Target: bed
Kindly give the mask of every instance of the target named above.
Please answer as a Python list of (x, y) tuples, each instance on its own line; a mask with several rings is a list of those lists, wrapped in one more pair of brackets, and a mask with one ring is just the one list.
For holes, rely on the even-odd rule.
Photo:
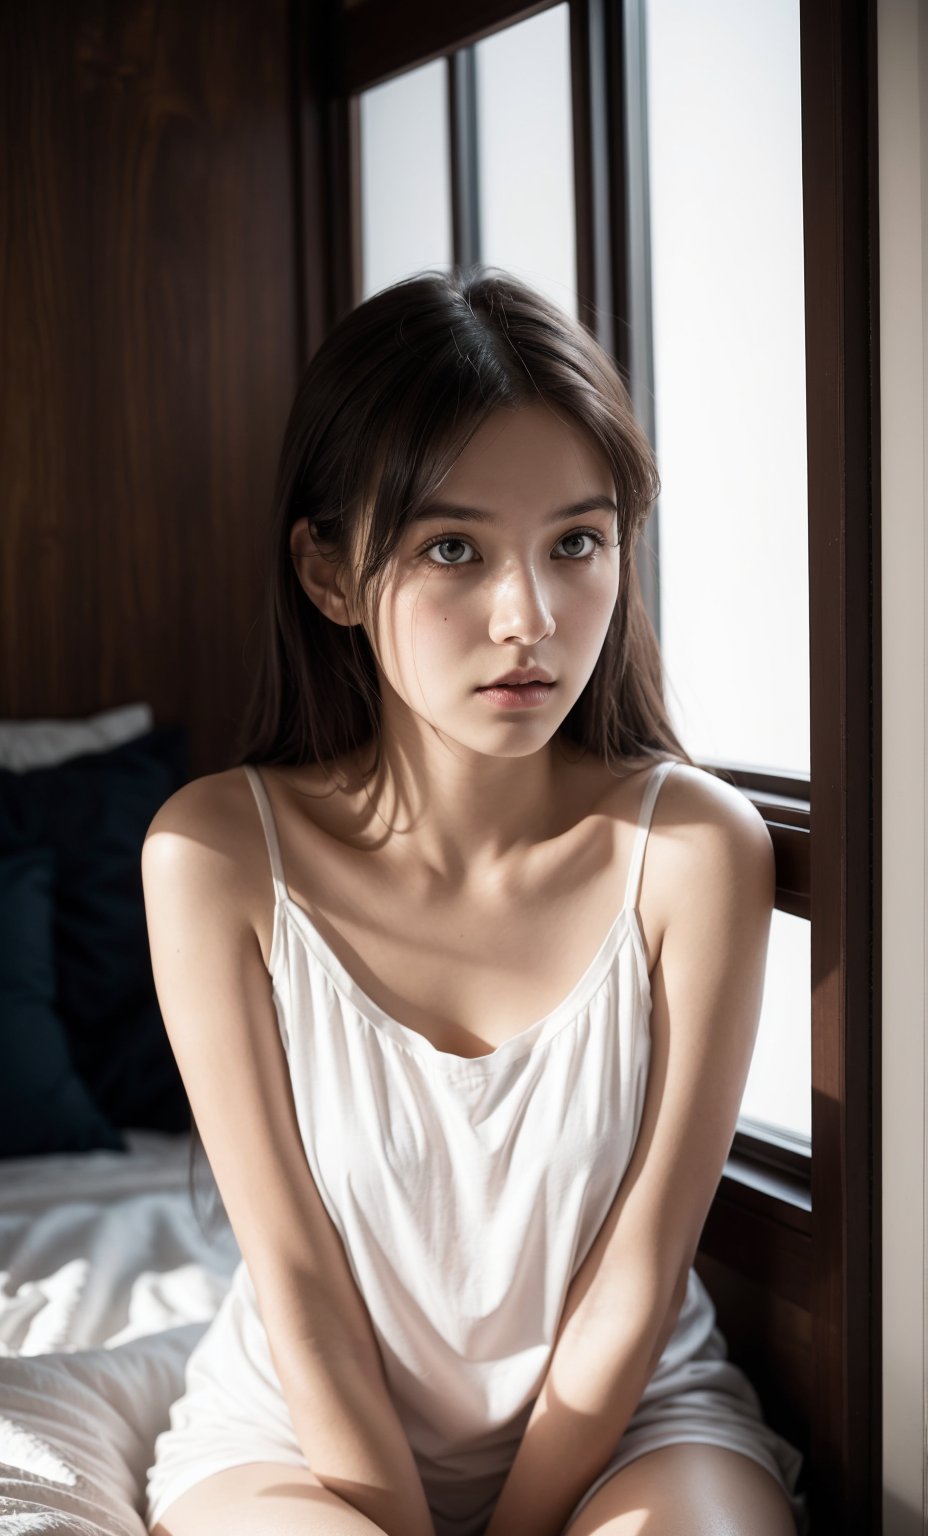
[(182, 1394), (187, 1357), (219, 1307), (240, 1257), (202, 1148), (195, 1164), (194, 1201), (189, 1185), (190, 1111), (156, 1003), (148, 952), (139, 858), (145, 831), (156, 809), (187, 776), (185, 736), (180, 728), (154, 728), (150, 706), (138, 703), (79, 720), (0, 721), (0, 1529), (11, 1536), (144, 1536), (144, 1486), (157, 1434), (168, 1425), (170, 1404)]
[(104, 1149), (9, 1160), (3, 1164), (0, 1227), (0, 1528), (20, 1536), (78, 1533), (82, 1536), (144, 1536), (144, 1485), (157, 1434), (168, 1425), (170, 1404), (182, 1393), (186, 1357), (217, 1310), (240, 1255), (203, 1155), (197, 1161), (195, 1210), (188, 1187), (189, 1135), (127, 1130), (128, 1153)]

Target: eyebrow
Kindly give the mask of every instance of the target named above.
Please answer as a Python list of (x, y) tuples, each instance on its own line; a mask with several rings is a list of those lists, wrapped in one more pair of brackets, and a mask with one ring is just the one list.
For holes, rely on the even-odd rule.
[[(410, 521), (415, 524), (438, 518), (452, 519), (464, 522), (494, 524), (500, 521), (494, 514), (486, 510), (432, 500), (416, 513)], [(607, 511), (616, 514), (618, 509), (614, 500), (605, 494), (596, 494), (574, 504), (558, 509), (547, 516), (544, 524), (551, 525), (588, 512), (597, 511)]]

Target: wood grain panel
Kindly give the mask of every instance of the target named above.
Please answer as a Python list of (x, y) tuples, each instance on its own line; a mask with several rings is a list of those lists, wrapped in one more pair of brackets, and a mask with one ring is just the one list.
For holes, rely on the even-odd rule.
[(811, 723), (812, 1208), (815, 1214), (812, 1281), (812, 1403), (813, 1523), (852, 1536), (873, 1536), (882, 1526), (881, 1295), (880, 839), (881, 777), (879, 314), (876, 69), (877, 12), (874, 0), (800, 0), (809, 556)]
[(0, 244), (0, 325), (5, 363), (0, 373), (0, 475), (5, 555), (0, 576), (0, 716), (77, 715), (142, 698), (152, 703), (157, 722), (180, 720), (188, 726), (195, 774), (224, 765), (247, 688), (242, 651), (255, 614), (258, 535), (269, 513), (276, 459), (298, 366), (290, 65), (290, 8), (286, 0), (186, 5), (176, 0), (81, 0), (68, 6), (7, 4), (0, 13), (3, 183), (10, 236)]
[(699, 1249), (694, 1266), (710, 1294), (717, 1311), (717, 1323), (728, 1345), (728, 1358), (743, 1369), (759, 1396), (766, 1421), (807, 1457), (800, 1478), (804, 1487), (809, 1468), (808, 1451), (811, 1436), (810, 1409), (813, 1398), (812, 1365), (812, 1320), (810, 1311), (778, 1294), (760, 1279), (752, 1280)]

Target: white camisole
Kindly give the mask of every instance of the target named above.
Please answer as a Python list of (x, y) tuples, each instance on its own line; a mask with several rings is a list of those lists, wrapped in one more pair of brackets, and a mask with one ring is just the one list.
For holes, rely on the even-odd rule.
[[(275, 900), (269, 971), (307, 1163), (369, 1311), (391, 1392), (419, 1468), (438, 1536), (480, 1536), (491, 1513), (546, 1371), (567, 1290), (612, 1204), (636, 1142), (648, 1078), (650, 985), (636, 906), (654, 802), (674, 760), (657, 763), (644, 792), (622, 907), (583, 977), (552, 1011), (487, 1054), (470, 1059), (438, 1050), (421, 1034), (389, 1016), (362, 991), (286, 887), (273, 814), (259, 769), (245, 766), (267, 839)], [(146, 1520), (150, 1530), (170, 1501), (212, 1471), (258, 1459), (306, 1466), (274, 1368), (250, 1277), (243, 1260), (217, 1315), (189, 1357), (184, 1394), (172, 1407), (170, 1428), (159, 1434), (148, 1479)], [(805, 1500), (795, 1493), (802, 1455), (765, 1423), (754, 1388), (727, 1356), (708, 1292), (692, 1268), (685, 1300), (672, 1336), (612, 1459), (570, 1517), (610, 1475), (636, 1455), (677, 1440), (700, 1440), (730, 1446), (762, 1463), (786, 1489), (801, 1533), (806, 1526)]]

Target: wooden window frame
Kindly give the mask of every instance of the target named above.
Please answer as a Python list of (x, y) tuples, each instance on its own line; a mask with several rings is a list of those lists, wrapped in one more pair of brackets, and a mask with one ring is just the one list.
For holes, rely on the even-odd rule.
[[(882, 1522), (881, 1308), (880, 842), (879, 387), (875, 0), (800, 0), (800, 23), (808, 474), (811, 709), (811, 781), (713, 762), (757, 805), (770, 828), (777, 856), (777, 907), (810, 920), (812, 959), (812, 1154), (789, 1138), (738, 1128), (699, 1248), (811, 1316), (812, 1400), (807, 1470), (814, 1530), (873, 1536)], [(448, 56), (454, 259), (467, 265), (479, 250), (473, 140), (473, 60), (450, 57), (496, 31), (548, 9), (559, 0), (444, 0), (344, 0), (312, 0), (294, 9), (295, 181), (298, 213), (297, 260), (303, 283), (301, 346), (303, 362), (362, 294), (359, 93), (414, 66)], [(634, 359), (628, 317), (635, 303), (650, 313), (648, 251), (628, 247), (627, 222), (646, 195), (641, 164), (626, 144), (627, 96), (640, 90), (640, 0), (569, 0), (577, 231), (578, 313), (612, 354), (626, 382), (649, 369), (650, 333), (644, 330)], [(659, 627), (655, 559), (639, 566), (645, 598)], [(654, 441), (645, 394), (635, 405)], [(659, 528), (652, 517), (651, 552), (658, 554)]]

